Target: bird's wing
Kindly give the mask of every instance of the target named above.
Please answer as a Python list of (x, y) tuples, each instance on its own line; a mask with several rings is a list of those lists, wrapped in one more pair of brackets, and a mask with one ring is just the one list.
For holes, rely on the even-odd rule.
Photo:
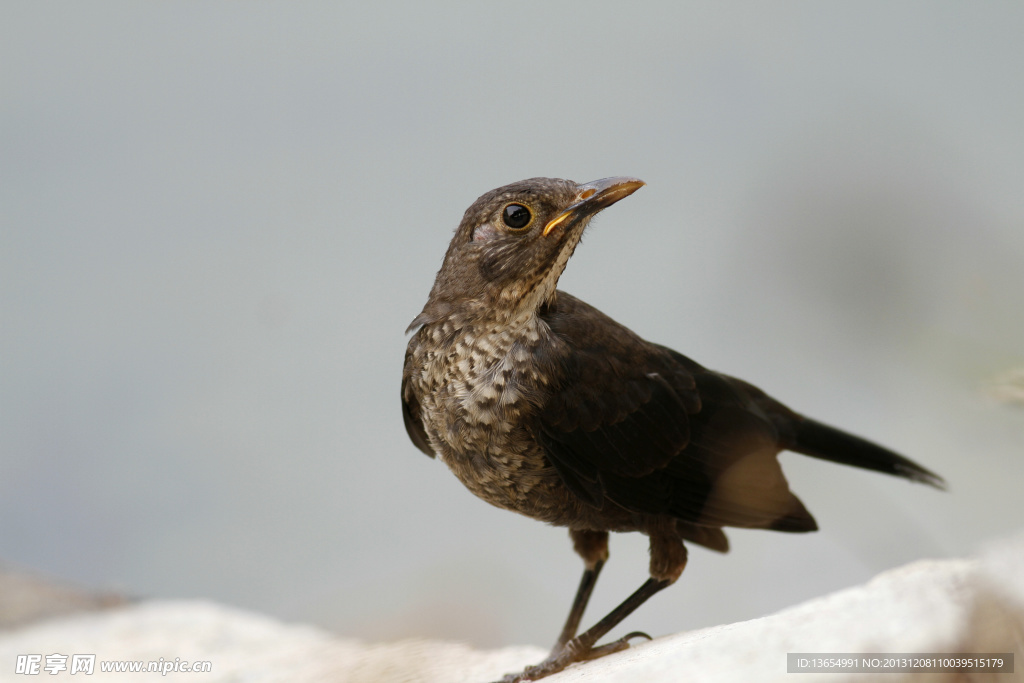
[(667, 514), (703, 526), (739, 526), (798, 531), (816, 528), (813, 519), (789, 490), (776, 458), (779, 448), (777, 430), (745, 391), (743, 384), (707, 369), (668, 349), (646, 342), (588, 305), (560, 292), (556, 309), (544, 318), (561, 343), (559, 357), (553, 361), (559, 381), (537, 416), (536, 437), (567, 486), (584, 501), (598, 508), (611, 503), (639, 513)]
[(402, 397), (402, 414), (406, 430), (410, 439), (417, 448), (432, 458), (436, 457), (435, 453), (431, 447), (424, 427), (422, 422), (421, 409), (410, 380), (411, 367), (409, 353), (407, 352), (403, 374), (401, 391)]

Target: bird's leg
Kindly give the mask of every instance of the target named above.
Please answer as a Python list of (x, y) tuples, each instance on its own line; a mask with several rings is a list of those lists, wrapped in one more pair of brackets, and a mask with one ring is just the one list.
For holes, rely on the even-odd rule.
[(576, 634), (582, 617), (590, 598), (600, 572), (609, 555), (608, 548), (608, 532), (602, 532), (570, 529), (570, 534), (576, 551), (584, 560), (585, 568), (573, 604), (561, 633), (551, 652), (551, 656), (557, 655)]
[(671, 585), (671, 581), (649, 578), (642, 586), (596, 624), (582, 634), (570, 640), (564, 649), (564, 654), (571, 655), (566, 664), (578, 661), (593, 659), (627, 648), (630, 640), (635, 637), (651, 638), (642, 632), (633, 632), (614, 642), (595, 648), (596, 642), (610, 631), (654, 594)]
[(625, 649), (629, 646), (629, 640), (634, 637), (650, 637), (645, 634), (633, 632), (614, 642), (595, 648), (594, 644), (654, 594), (671, 584), (671, 582), (650, 578), (636, 591), (595, 625), (580, 635), (570, 639), (562, 649), (538, 665), (527, 667), (523, 672), (506, 676), (501, 683), (517, 683), (521, 681), (534, 681), (562, 670), (573, 663), (593, 659)]
[(592, 592), (601, 569), (604, 563), (599, 561), (594, 567), (585, 569), (571, 609), (560, 635), (551, 652), (552, 656), (559, 653), (576, 634), (583, 614)]
[[(686, 565), (687, 553), (673, 522), (663, 523), (653, 523), (647, 530), (650, 537), (651, 556), (650, 569), (651, 577), (637, 590), (592, 627), (580, 635), (570, 638), (560, 650), (555, 652), (539, 665), (527, 667), (523, 672), (506, 676), (503, 683), (516, 683), (520, 681), (534, 681), (562, 670), (573, 663), (590, 660), (628, 648), (630, 639), (637, 637), (651, 638), (641, 632), (633, 632), (611, 643), (595, 647), (596, 642), (605, 635), (653, 595), (675, 582), (681, 574)], [(576, 608), (575, 604), (563, 633), (578, 626), (579, 616), (572, 624)], [(578, 592), (577, 602), (582, 601)], [(587, 580), (585, 572), (583, 584)]]

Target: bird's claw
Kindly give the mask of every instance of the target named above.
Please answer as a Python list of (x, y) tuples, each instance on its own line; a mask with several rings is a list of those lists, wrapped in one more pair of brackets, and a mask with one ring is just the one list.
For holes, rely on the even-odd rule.
[(590, 660), (624, 650), (630, 647), (630, 640), (634, 638), (643, 638), (647, 640), (654, 640), (651, 636), (643, 632), (638, 631), (634, 631), (613, 642), (597, 647), (592, 648), (584, 653), (579, 661)]
[(630, 648), (630, 641), (635, 638), (643, 638), (649, 640), (653, 640), (651, 636), (643, 632), (634, 631), (613, 642), (603, 645), (581, 650), (575, 639), (566, 644), (560, 651), (552, 655), (540, 664), (526, 667), (522, 672), (506, 675), (500, 683), (528, 683), (558, 672), (574, 663), (593, 660), (617, 652)]

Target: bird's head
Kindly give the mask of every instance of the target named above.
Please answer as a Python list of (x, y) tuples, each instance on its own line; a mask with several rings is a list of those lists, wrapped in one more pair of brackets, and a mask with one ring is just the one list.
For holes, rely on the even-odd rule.
[(484, 194), (468, 208), (451, 242), (425, 308), (413, 326), (440, 319), (458, 310), (467, 315), (496, 314), (510, 319), (535, 312), (554, 297), (558, 280), (589, 222), (598, 212), (634, 192), (645, 184), (642, 180), (626, 177), (614, 177), (583, 184), (561, 179), (535, 178), (507, 185)]

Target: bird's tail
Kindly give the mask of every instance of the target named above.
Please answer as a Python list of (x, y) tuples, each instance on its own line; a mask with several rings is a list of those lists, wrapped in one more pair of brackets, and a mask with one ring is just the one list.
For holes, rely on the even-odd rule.
[(869, 441), (816, 421), (804, 418), (797, 426), (794, 441), (785, 448), (799, 453), (833, 462), (876, 471), (927, 484), (945, 490), (945, 482), (941, 477), (916, 463), (896, 453)]

